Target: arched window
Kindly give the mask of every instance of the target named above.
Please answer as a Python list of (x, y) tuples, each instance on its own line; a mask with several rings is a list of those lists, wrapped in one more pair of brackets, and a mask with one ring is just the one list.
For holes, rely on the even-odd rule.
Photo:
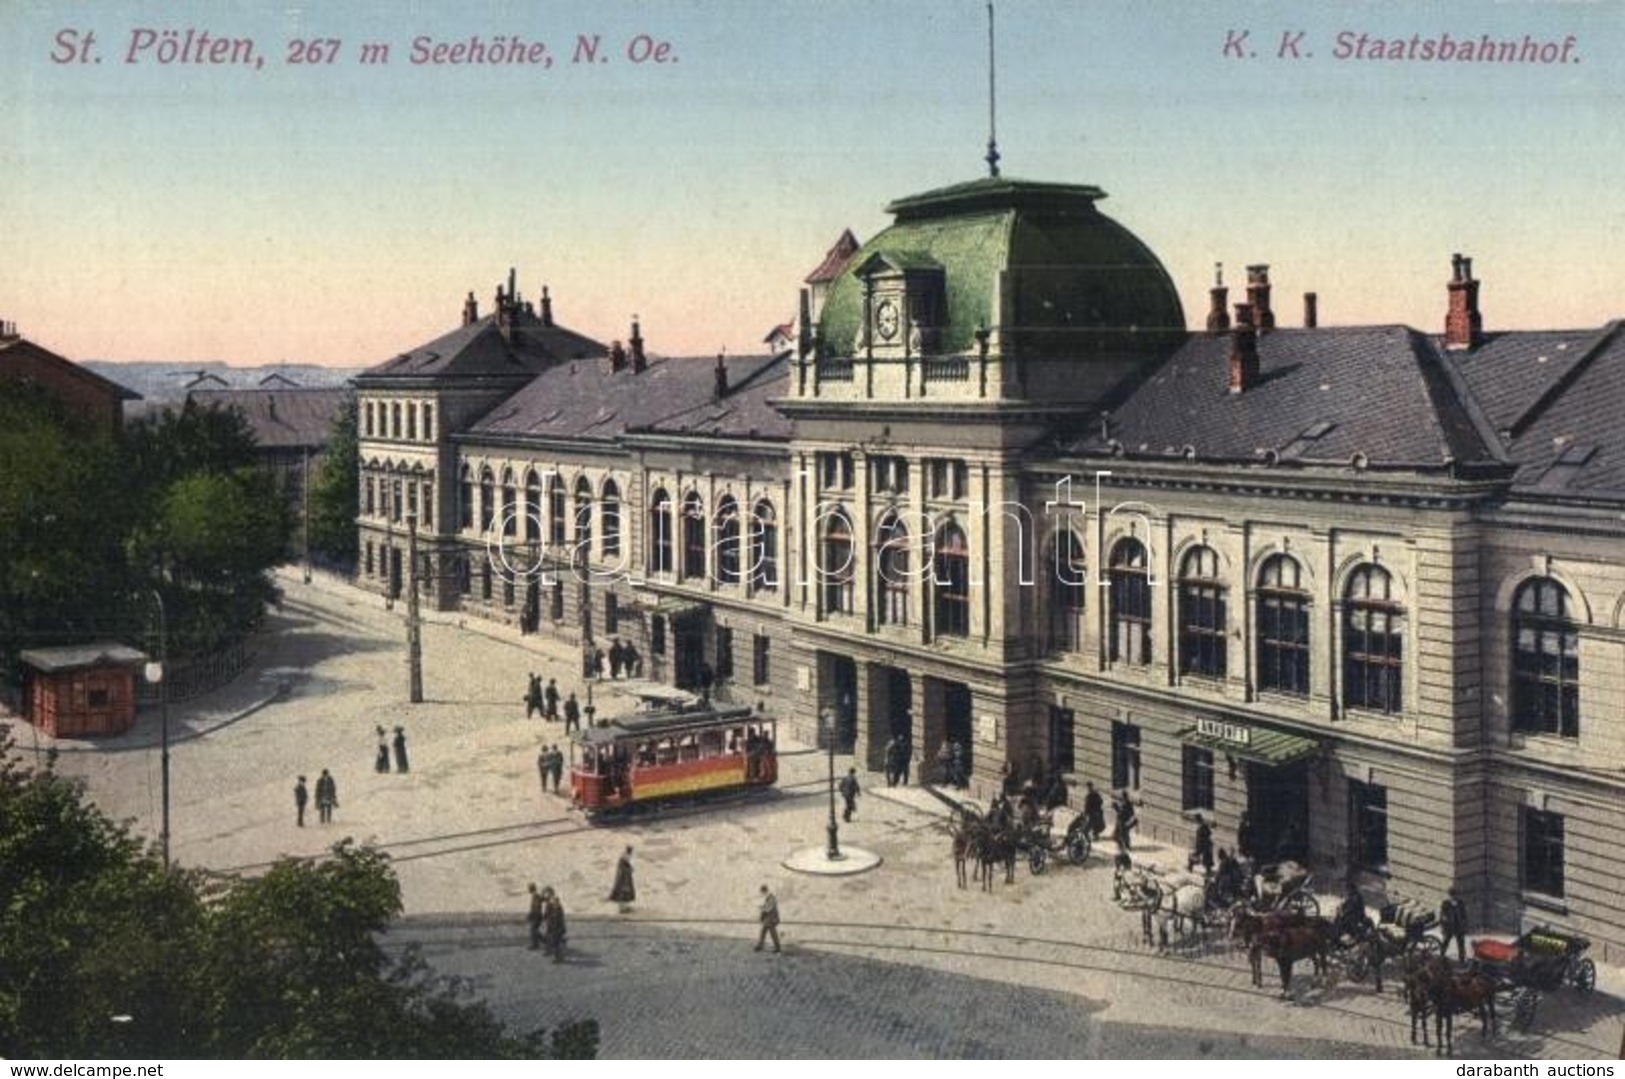
[(876, 619), (881, 624), (904, 626), (909, 623), (909, 598), (912, 585), (910, 566), (909, 533), (901, 518), (894, 512), (888, 512), (882, 519), (876, 532), (875, 542), (876, 590), (875, 603)]
[(741, 582), (740, 565), (740, 523), (737, 503), (731, 496), (724, 496), (720, 501), (716, 519), (717, 573), (719, 583), (725, 585), (737, 585)]
[(567, 496), (562, 477), (555, 473), (547, 476), (548, 496), (548, 511), (549, 543), (562, 556), (566, 542)]
[(1258, 681), (1259, 688), (1307, 696), (1310, 687), (1309, 618), (1310, 595), (1302, 586), (1301, 568), (1295, 559), (1285, 555), (1274, 555), (1265, 562), (1260, 574), (1257, 591)]
[(934, 629), (938, 636), (968, 637), (970, 630), (969, 579), (969, 551), (964, 532), (956, 524), (948, 523), (938, 530), (933, 546), (933, 561)]
[(601, 502), (602, 536), (602, 552), (605, 558), (619, 557), (620, 553), (620, 526), (621, 502), (617, 483), (610, 479), (605, 481)]
[(674, 569), (672, 507), (670, 496), (664, 489), (657, 489), (651, 498), (650, 519), (650, 573), (669, 573)]
[(516, 491), (514, 475), (511, 468), (504, 468), (501, 480), (501, 531), (504, 536), (511, 537), (517, 535)]
[(459, 489), (459, 528), (468, 529), (472, 528), (474, 520), (475, 487), (471, 467), (465, 463), (461, 469)]
[(1579, 720), (1579, 649), (1578, 630), (1565, 587), (1553, 578), (1543, 577), (1526, 581), (1515, 594), (1513, 609), (1513, 728), (1519, 731), (1577, 737)]
[(493, 474), (489, 466), (481, 469), (480, 478), (480, 532), (485, 533), (489, 532), (492, 527), (495, 510), (494, 479)]
[(1226, 592), (1221, 580), (1217, 553), (1209, 547), (1199, 546), (1189, 551), (1182, 560), (1179, 581), (1179, 667), (1182, 674), (1216, 678), (1224, 678), (1227, 668), (1227, 625)]
[(682, 531), (683, 545), (681, 575), (684, 579), (704, 577), (706, 571), (706, 522), (702, 500), (697, 491), (690, 491), (685, 497), (682, 508)]
[(1054, 584), (1050, 615), (1052, 649), (1060, 651), (1077, 651), (1082, 647), (1084, 618), (1089, 585), (1087, 567), (1083, 544), (1075, 532), (1069, 529), (1058, 534), (1054, 544)]
[(543, 534), (542, 499), (542, 487), (541, 478), (533, 467), (527, 471), (525, 479), (524, 508), (524, 534), (528, 540), (539, 540)]
[(1145, 665), (1151, 663), (1151, 622), (1152, 608), (1148, 556), (1145, 546), (1137, 539), (1127, 538), (1118, 542), (1112, 552), (1108, 566), (1111, 625), (1110, 661), (1136, 665)]
[(1391, 576), (1378, 565), (1362, 565), (1351, 575), (1344, 596), (1344, 704), (1346, 708), (1363, 709), (1393, 714), (1402, 711), (1402, 680), (1403, 642), (1406, 618), (1404, 608), (1393, 599)]
[(752, 588), (758, 591), (772, 591), (777, 589), (778, 579), (778, 530), (774, 508), (770, 501), (764, 499), (757, 502), (752, 515), (749, 553), (748, 557)]
[(826, 613), (852, 614), (854, 609), (855, 556), (851, 522), (844, 509), (837, 507), (825, 517), (821, 554), (817, 567)]
[(593, 494), (591, 485), (586, 476), (578, 477), (575, 489), (575, 534), (576, 548), (584, 560), (590, 558), (592, 545), (593, 513)]

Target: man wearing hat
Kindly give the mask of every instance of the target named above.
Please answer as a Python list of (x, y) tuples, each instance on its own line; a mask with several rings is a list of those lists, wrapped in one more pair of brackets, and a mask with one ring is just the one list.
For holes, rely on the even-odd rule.
[(1439, 912), (1439, 921), (1442, 939), (1441, 954), (1448, 951), (1452, 938), (1455, 940), (1459, 962), (1465, 962), (1465, 939), (1467, 924), (1467, 914), (1465, 905), (1459, 896), (1457, 887), (1453, 885), (1448, 890), (1447, 896), (1441, 904)]

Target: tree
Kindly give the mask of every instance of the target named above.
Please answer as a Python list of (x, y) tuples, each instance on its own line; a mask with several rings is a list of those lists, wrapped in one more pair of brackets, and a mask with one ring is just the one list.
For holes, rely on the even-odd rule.
[(314, 551), (349, 568), (355, 566), (359, 547), (356, 518), (359, 501), (359, 473), (360, 465), (357, 424), (357, 401), (351, 396), (335, 418), (320, 466), (312, 485), (310, 500), (310, 543)]
[(589, 1020), (546, 1032), (509, 1033), (460, 983), (435, 974), (414, 951), (392, 958), (379, 941), (401, 909), (400, 887), (384, 853), (346, 841), (317, 862), (284, 859), (258, 878), (215, 877), (163, 867), (154, 850), (102, 815), (84, 796), (81, 786), (56, 775), (53, 762), (28, 768), (7, 740), (0, 741), (0, 911), (0, 1055), (9, 1057), (360, 1058), (397, 1057), (508, 1058), (593, 1055), (597, 1046), (597, 1025)]

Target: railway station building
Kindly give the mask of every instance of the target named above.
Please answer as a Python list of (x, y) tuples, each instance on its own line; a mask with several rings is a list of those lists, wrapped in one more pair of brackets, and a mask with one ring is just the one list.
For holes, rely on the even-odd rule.
[(636, 322), (607, 345), (557, 321), (548, 289), (528, 302), (512, 273), (487, 314), (470, 293), (451, 331), (376, 365), (356, 380), (361, 426), (360, 583), (388, 595), (417, 586), (426, 603), (592, 646), (631, 642), (649, 678), (771, 708), (801, 741), (835, 739), (877, 770), (889, 739), (907, 737), (916, 775), (932, 778), (945, 741), (967, 750), (976, 793), (992, 791), (1006, 766), (1131, 793), (1153, 837), (1187, 845), (1200, 812), (1227, 847), (1246, 813), (1261, 858), (1301, 852), (1323, 882), (1355, 877), (1369, 894), (1433, 904), (1455, 883), (1485, 929), (1551, 924), (1593, 938), (1606, 959), (1625, 957), (1625, 541), (1625, 342), (1619, 324), (1564, 330), (1497, 330), (1468, 257), (1441, 258), (1440, 326), (1320, 326), (1312, 293), (1288, 326), (1265, 264), (1248, 265), (1235, 294), (1218, 278), (1194, 323), (1157, 255), (1100, 209), (1099, 188), (991, 177), (896, 200), (892, 225), (862, 244), (845, 235), (805, 281), (787, 356), (665, 357)]

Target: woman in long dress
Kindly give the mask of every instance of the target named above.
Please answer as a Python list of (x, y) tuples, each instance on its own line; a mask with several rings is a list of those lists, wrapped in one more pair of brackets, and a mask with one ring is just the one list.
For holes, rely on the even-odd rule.
[(613, 886), (609, 896), (609, 900), (619, 904), (621, 912), (625, 912), (635, 899), (635, 889), (631, 857), (633, 848), (628, 846), (618, 860)]

